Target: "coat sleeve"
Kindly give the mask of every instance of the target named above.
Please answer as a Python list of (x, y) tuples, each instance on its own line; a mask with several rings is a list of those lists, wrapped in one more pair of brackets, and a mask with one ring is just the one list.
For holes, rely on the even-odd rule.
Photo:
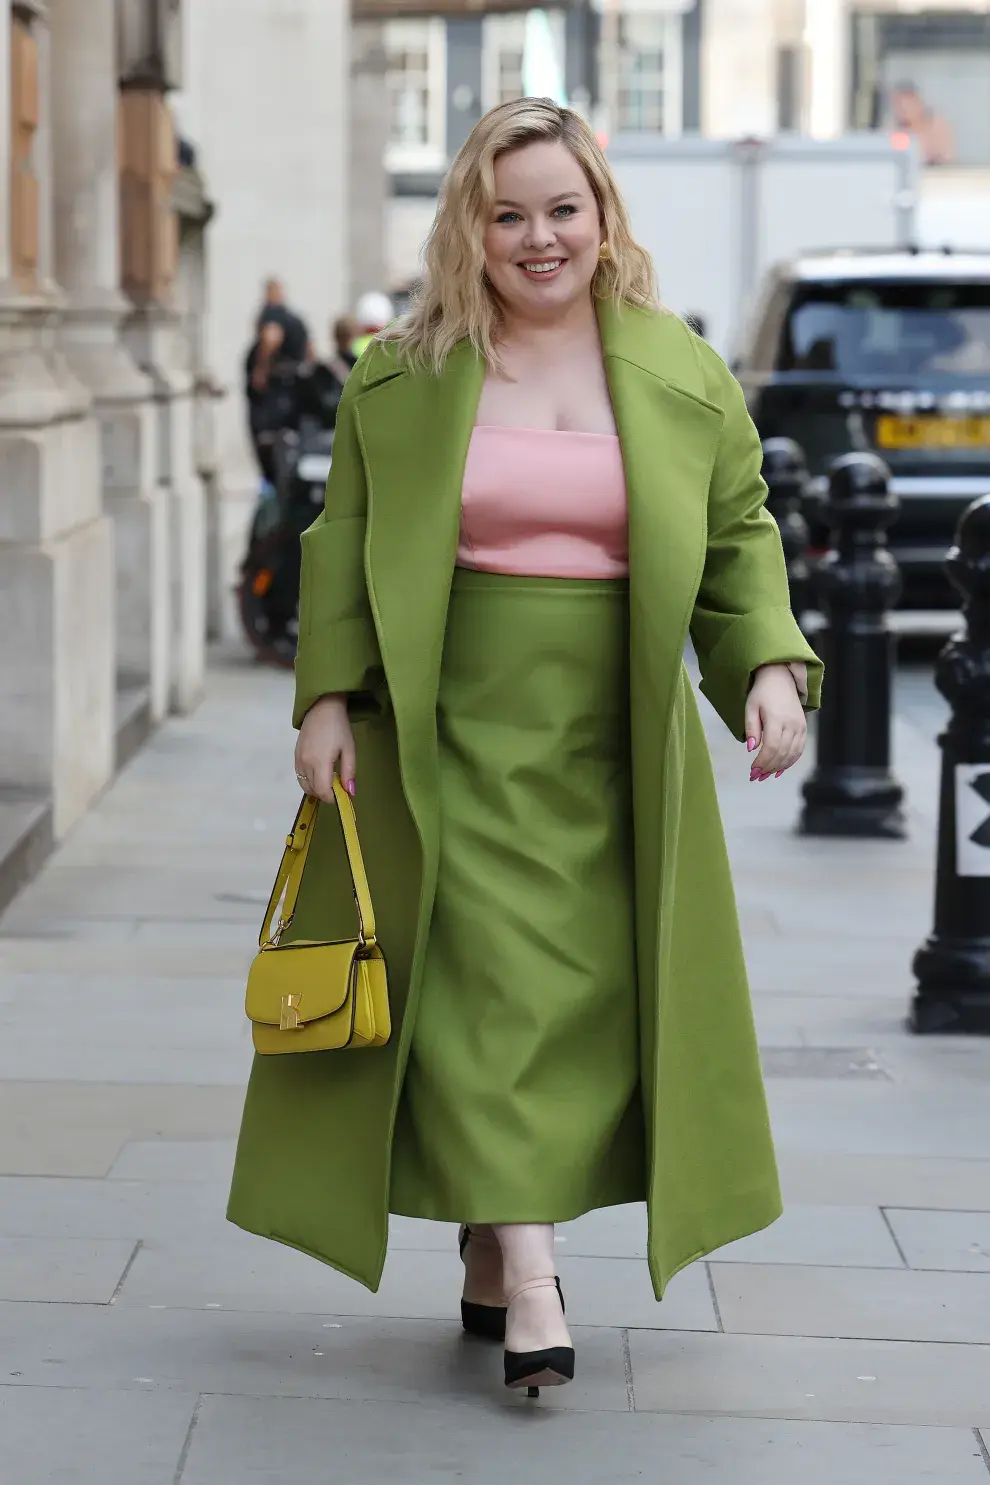
[(807, 710), (819, 707), (823, 666), (801, 632), (791, 612), (784, 557), (777, 524), (765, 507), (767, 489), (761, 474), (762, 447), (737, 381), (709, 348), (704, 347), (710, 399), (725, 411), (709, 489), (707, 551), (691, 625), (691, 635), (702, 673), (701, 689), (734, 735), (743, 741), (745, 729), (745, 705), (754, 670), (769, 663), (804, 662), (807, 668)]
[(323, 514), (302, 536), (298, 648), (295, 666), (295, 699), (292, 722), (298, 729), (306, 713), (319, 698), (329, 693), (347, 693), (352, 714), (379, 710), (378, 700), (384, 687), (384, 674), (366, 583), (364, 557), (367, 510), (367, 495), (353, 406), (353, 388), (347, 385), (338, 410), (332, 462)]

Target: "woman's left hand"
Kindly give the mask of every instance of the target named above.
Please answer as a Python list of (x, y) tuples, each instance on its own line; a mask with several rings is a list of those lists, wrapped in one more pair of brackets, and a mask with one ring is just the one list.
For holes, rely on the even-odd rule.
[(747, 700), (745, 718), (747, 745), (751, 753), (756, 753), (751, 772), (751, 781), (764, 780), (772, 775), (778, 776), (799, 760), (803, 753), (807, 735), (807, 724), (794, 676), (788, 664), (770, 664), (757, 669)]

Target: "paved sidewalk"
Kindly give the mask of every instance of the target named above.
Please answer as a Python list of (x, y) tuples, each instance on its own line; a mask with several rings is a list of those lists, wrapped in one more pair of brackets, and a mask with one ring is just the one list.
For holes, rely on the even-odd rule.
[(749, 786), (746, 757), (713, 722), (713, 740), (744, 922), (788, 1209), (778, 1225), (679, 1275), (662, 1306), (654, 1304), (643, 1259), (643, 1217), (637, 1208), (596, 1214), (560, 1231), (560, 1266), (579, 1353), (579, 1381), (533, 1405), (500, 1389), (498, 1350), (462, 1339), (456, 1319), (460, 1271), (451, 1229), (399, 1220), (382, 1290), (376, 1297), (298, 1254), (249, 1237), (224, 1223), (223, 1207), (249, 1052), (241, 988), (296, 791), (291, 771), (290, 680), (229, 655), (214, 666), (208, 701), (194, 717), (167, 725), (0, 923), (0, 1480), (11, 1485), (420, 1485), (451, 1480), (497, 1485), (512, 1477), (586, 1485), (645, 1480), (683, 1485), (990, 1485), (990, 1044), (911, 1038), (903, 1030), (913, 951), (930, 926), (938, 701), (924, 671), (905, 675), (899, 688), (898, 770), (912, 793), (908, 843), (809, 842), (793, 836), (798, 781)]

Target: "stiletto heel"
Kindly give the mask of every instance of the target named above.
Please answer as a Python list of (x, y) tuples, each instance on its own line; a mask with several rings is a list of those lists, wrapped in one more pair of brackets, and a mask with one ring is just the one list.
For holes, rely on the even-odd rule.
[[(461, 1299), (461, 1317), (464, 1331), (479, 1338), (504, 1343), (507, 1311), (507, 1306), (492, 1306)], [(473, 1239), (479, 1242), (483, 1241), (465, 1224), (461, 1229), (459, 1236), (459, 1251), (463, 1262), (468, 1243)]]
[[(573, 1347), (556, 1346), (528, 1352), (504, 1351), (505, 1386), (514, 1389), (526, 1388), (528, 1398), (539, 1398), (540, 1386), (558, 1386), (574, 1380), (575, 1354)], [(520, 1293), (539, 1288), (556, 1288), (563, 1312), (564, 1300), (559, 1278), (543, 1278), (526, 1281), (509, 1296), (509, 1305)]]

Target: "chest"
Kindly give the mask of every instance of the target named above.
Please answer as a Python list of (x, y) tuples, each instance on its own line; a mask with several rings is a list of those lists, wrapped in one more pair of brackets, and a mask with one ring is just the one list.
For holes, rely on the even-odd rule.
[(616, 426), (603, 363), (600, 356), (557, 357), (551, 364), (519, 358), (507, 364), (506, 375), (489, 374), (485, 380), (478, 409), (477, 422), (482, 425), (604, 435), (615, 434)]

